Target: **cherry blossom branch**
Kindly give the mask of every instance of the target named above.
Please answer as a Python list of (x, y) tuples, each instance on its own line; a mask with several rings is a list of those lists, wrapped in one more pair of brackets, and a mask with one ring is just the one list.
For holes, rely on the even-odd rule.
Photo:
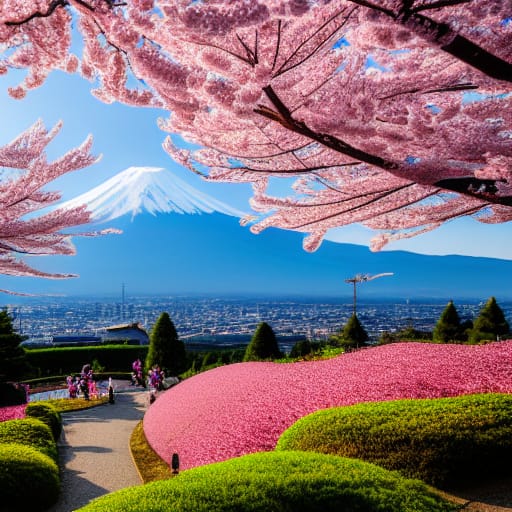
[(281, 66), (274, 75), (275, 78), (301, 65), (313, 56), (317, 52), (345, 25), (356, 8), (354, 8), (344, 19), (340, 25), (335, 27), (332, 31), (322, 38), (318, 44), (301, 59), (288, 66), (287, 66), (305, 45), (312, 40), (339, 16), (343, 13), (343, 10), (335, 14), (324, 23), (310, 36), (299, 45), (295, 49), (292, 53)]
[(439, 0), (431, 3), (409, 8), (410, 11), (416, 13), (425, 10), (429, 10), (452, 6), (456, 5), (465, 4), (471, 3), (472, 0)]
[[(437, 45), (444, 51), (463, 62), (477, 69), (488, 76), (495, 79), (512, 82), (512, 64), (491, 53), (453, 30), (447, 23), (438, 22), (419, 13), (422, 9), (406, 8), (408, 2), (404, 2), (404, 7), (396, 14), (391, 10), (382, 7), (366, 0), (347, 0), (356, 4), (382, 13), (392, 18), (398, 23), (407, 27), (420, 36)], [(445, 5), (456, 5), (460, 0), (456, 0), (454, 3), (447, 1)]]
[[(296, 121), (270, 85), (262, 88), (278, 112), (272, 110), (265, 106), (259, 105), (255, 112), (280, 124), (287, 129), (316, 141), (331, 149), (371, 165), (374, 165), (401, 178), (407, 178), (403, 173), (403, 167), (397, 163), (355, 148), (338, 138), (329, 134), (317, 133), (309, 128), (304, 122)], [(496, 190), (494, 180), (485, 180), (472, 177), (452, 180), (446, 179), (429, 184), (443, 187), (448, 190), (472, 197), (484, 200), (488, 202), (512, 207), (512, 197), (504, 197), (493, 195)]]

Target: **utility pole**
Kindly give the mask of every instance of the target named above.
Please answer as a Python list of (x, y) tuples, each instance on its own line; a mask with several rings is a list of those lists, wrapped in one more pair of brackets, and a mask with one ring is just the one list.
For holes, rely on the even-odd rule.
[(359, 283), (373, 280), (381, 277), (395, 275), (392, 273), (381, 273), (373, 276), (371, 276), (368, 274), (357, 274), (353, 277), (345, 280), (346, 283), (353, 283), (353, 315), (356, 315), (356, 284)]

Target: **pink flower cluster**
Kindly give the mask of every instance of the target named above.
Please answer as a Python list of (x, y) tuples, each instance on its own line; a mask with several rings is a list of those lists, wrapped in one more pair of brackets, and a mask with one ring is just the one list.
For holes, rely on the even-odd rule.
[(0, 422), (6, 421), (14, 419), (23, 419), (25, 416), (25, 412), (26, 404), (21, 404), (23, 405), (9, 406), (0, 408)]
[(282, 432), (303, 416), (320, 409), (359, 403), (407, 398), (433, 398), (485, 392), (499, 392), (512, 393), (512, 340), (481, 346), (448, 345), (421, 343), (392, 344), (357, 351), (328, 360), (282, 364), (261, 362), (241, 363), (217, 368), (190, 378), (162, 394), (148, 410), (144, 418), (144, 432), (153, 449), (168, 462), (174, 452), (179, 453), (181, 470), (228, 459), (255, 452), (272, 450)]

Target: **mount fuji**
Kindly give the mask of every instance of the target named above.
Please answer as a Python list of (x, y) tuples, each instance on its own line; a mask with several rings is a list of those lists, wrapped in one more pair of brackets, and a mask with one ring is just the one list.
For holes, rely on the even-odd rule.
[(367, 246), (325, 241), (315, 253), (308, 253), (302, 249), (303, 233), (269, 228), (256, 236), (238, 222), (244, 213), (195, 189), (164, 169), (151, 167), (131, 167), (87, 193), (56, 206), (67, 207), (87, 204), (96, 221), (121, 230), (123, 234), (94, 237), (72, 237), (78, 253), (71, 258), (67, 256), (38, 257), (34, 265), (44, 271), (78, 274), (78, 279), (54, 280), (0, 276), (0, 288), (21, 290), (32, 293), (74, 296), (81, 295), (98, 296), (118, 293), (123, 282), (131, 294), (243, 295), (276, 296), (349, 296), (352, 289), (345, 284), (346, 278), (358, 273), (376, 274), (393, 271), (393, 278), (372, 281), (362, 289), (362, 298), (379, 297), (436, 297), (445, 300), (466, 296), (483, 300), (494, 294), (498, 300), (511, 299), (510, 276), (512, 272), (512, 260), (458, 256), (429, 256), (402, 251), (371, 253)]
[(155, 167), (129, 167), (93, 189), (70, 200), (57, 205), (57, 207), (67, 209), (86, 204), (92, 213), (92, 220), (98, 222), (105, 222), (129, 214), (134, 217), (138, 214), (146, 212), (153, 214), (162, 213), (170, 213), (191, 214), (216, 212), (231, 216), (241, 217), (246, 214), (196, 189), (166, 169)]

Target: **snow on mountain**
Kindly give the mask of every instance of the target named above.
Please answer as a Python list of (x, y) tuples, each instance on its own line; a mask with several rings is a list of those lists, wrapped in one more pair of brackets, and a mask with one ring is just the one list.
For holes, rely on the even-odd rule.
[(130, 213), (133, 217), (142, 212), (148, 212), (154, 215), (158, 213), (185, 213), (189, 214), (217, 212), (236, 217), (241, 217), (246, 214), (196, 189), (164, 168), (150, 167), (129, 167), (91, 190), (56, 206), (60, 208), (70, 208), (86, 204), (91, 212), (93, 221), (108, 221)]

